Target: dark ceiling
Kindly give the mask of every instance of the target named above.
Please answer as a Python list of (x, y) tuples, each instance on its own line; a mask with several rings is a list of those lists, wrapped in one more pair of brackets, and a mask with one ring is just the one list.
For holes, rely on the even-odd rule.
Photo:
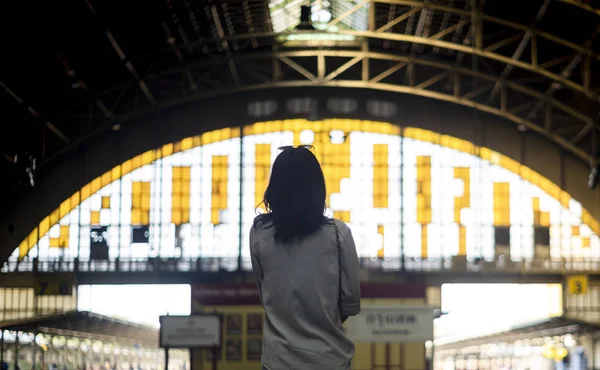
[[(42, 171), (51, 161), (60, 161), (60, 153), (84, 138), (93, 138), (93, 133), (116, 124), (125, 124), (133, 112), (154, 107), (158, 110), (163, 102), (172, 101), (201, 90), (210, 90), (232, 81), (230, 76), (213, 77), (184, 75), (181, 80), (160, 76), (159, 72), (174, 68), (184, 70), (186, 66), (224, 56), (232, 57), (271, 50), (278, 41), (272, 34), (268, 0), (128, 0), (65, 0), (57, 2), (4, 1), (0, 6), (2, 49), (0, 80), (0, 106), (3, 112), (0, 152), (5, 159), (0, 160), (1, 188), (0, 207), (3, 211), (29, 187), (23, 160), (28, 153), (36, 159), (38, 171)], [(370, 49), (396, 55), (411, 55), (473, 69), (475, 65), (484, 72), (546, 94), (588, 116), (595, 116), (597, 108), (594, 98), (600, 85), (599, 62), (595, 55), (600, 47), (600, 41), (595, 37), (599, 19), (599, 1), (545, 0), (430, 0), (423, 3), (435, 6), (420, 25), (418, 12), (388, 30), (392, 33), (427, 37), (463, 20), (464, 15), (443, 9), (471, 12), (474, 3), (486, 15), (537, 30), (585, 48), (590, 56), (589, 95), (560, 86), (534, 72), (515, 68), (507, 71), (506, 64), (496, 59), (466, 57), (459, 52), (426, 44), (413, 45), (410, 41), (369, 38)], [(539, 63), (548, 62), (547, 70), (584, 85), (584, 63), (580, 62), (566, 74), (574, 51), (540, 37), (537, 46)], [(383, 1), (375, 3), (373, 17), (375, 29), (384, 26), (400, 14), (424, 2), (420, 1)], [(514, 29), (501, 23), (486, 22), (483, 29), (483, 45), (488, 46), (519, 34)], [(470, 38), (468, 26), (456, 28), (442, 39), (464, 45)], [(494, 52), (512, 58), (519, 40), (499, 48)], [(587, 151), (591, 151), (591, 135), (577, 140), (577, 145)], [(521, 61), (531, 63), (530, 45), (526, 45)], [(237, 37), (246, 34), (257, 35), (252, 37)], [(238, 78), (243, 81), (247, 77), (243, 74)], [(19, 159), (14, 165), (15, 154)]]

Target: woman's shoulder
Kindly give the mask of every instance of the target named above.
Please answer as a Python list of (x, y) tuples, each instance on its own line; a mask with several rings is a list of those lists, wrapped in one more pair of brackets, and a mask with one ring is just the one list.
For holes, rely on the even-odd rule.
[(331, 224), (336, 226), (339, 231), (342, 235), (349, 231), (350, 229), (348, 225), (343, 221), (338, 219), (333, 218), (330, 220), (332, 220)]

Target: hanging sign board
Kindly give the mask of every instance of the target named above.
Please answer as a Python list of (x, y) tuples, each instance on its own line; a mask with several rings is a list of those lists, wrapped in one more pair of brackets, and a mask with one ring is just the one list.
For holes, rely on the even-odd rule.
[(432, 307), (424, 306), (397, 306), (363, 305), (360, 314), (354, 317), (349, 318), (346, 324), (346, 334), (355, 342), (381, 343), (398, 342), (425, 342), (433, 339), (433, 327), (434, 313)]
[(221, 335), (222, 331), (221, 316), (214, 314), (209, 314), (205, 315), (181, 316), (160, 316), (160, 348), (212, 348), (221, 346)]
[(588, 288), (588, 276), (584, 275), (573, 275), (567, 277), (568, 294), (573, 295), (583, 295), (587, 294)]

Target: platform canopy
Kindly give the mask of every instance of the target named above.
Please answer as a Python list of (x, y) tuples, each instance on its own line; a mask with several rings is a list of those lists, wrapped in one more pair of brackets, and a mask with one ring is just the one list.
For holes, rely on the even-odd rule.
[(592, 323), (561, 316), (538, 321), (522, 325), (516, 326), (508, 330), (474, 338), (444, 344), (436, 346), (436, 350), (444, 351), (449, 350), (456, 350), (470, 347), (501, 343), (513, 343), (519, 341), (550, 337), (558, 337), (566, 335), (575, 335), (590, 334), (596, 336), (600, 333), (600, 325)]
[(159, 333), (157, 329), (85, 311), (74, 311), (65, 313), (28, 319), (5, 322), (0, 325), (0, 330), (42, 334), (53, 336), (62, 336), (83, 339), (97, 340), (121, 344), (138, 345), (147, 348), (158, 348), (158, 339)]

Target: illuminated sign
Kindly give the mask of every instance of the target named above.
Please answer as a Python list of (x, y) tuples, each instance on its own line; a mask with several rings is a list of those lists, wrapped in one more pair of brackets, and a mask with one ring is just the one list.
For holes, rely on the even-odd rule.
[(581, 205), (555, 184), (510, 158), (463, 140), (420, 129), (368, 121), (333, 119), (314, 122), (295, 120), (264, 122), (246, 126), (242, 136), (239, 128), (227, 128), (184, 139), (141, 154), (103, 174), (74, 194), (43, 220), (19, 246), (12, 257), (103, 259), (139, 259), (157, 257), (218, 257), (237, 261), (241, 235), (242, 260), (249, 266), (248, 235), (269, 178), (270, 168), (282, 145), (312, 144), (326, 176), (327, 194), (327, 214), (350, 224), (360, 256), (376, 259), (396, 258), (437, 259), (454, 256), (481, 257), (490, 260), (501, 257), (516, 260), (539, 258), (587, 257), (600, 253), (599, 224)]
[(363, 305), (360, 314), (354, 317), (349, 318), (345, 326), (347, 336), (356, 342), (371, 343), (422, 342), (433, 340), (433, 325), (434, 315), (432, 307), (407, 306), (393, 305), (395, 306)]

